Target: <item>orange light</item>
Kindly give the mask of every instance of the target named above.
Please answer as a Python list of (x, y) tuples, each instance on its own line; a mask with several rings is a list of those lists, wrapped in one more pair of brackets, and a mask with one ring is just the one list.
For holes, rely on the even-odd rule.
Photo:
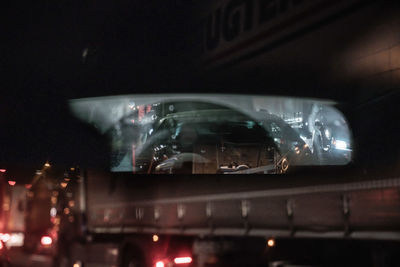
[(8, 183), (10, 186), (14, 186), (16, 183), (16, 181), (10, 180), (9, 179)]
[(155, 267), (165, 267), (165, 265), (163, 261), (158, 261), (157, 263), (156, 261)]
[(1, 174), (2, 173), (5, 173), (6, 171), (6, 169), (0, 169)]
[(152, 238), (153, 240), (153, 242), (158, 242), (159, 240), (159, 236), (155, 234), (154, 234)]
[(64, 208), (64, 214), (66, 214), (66, 215), (70, 214), (70, 209), (68, 208)]
[(52, 238), (49, 236), (42, 236), (41, 241), (40, 241), (43, 246), (48, 246), (52, 244)]
[(275, 245), (275, 240), (273, 239), (269, 239), (267, 242), (268, 247), (274, 247)]
[(175, 264), (187, 264), (192, 262), (192, 258), (190, 257), (178, 257), (174, 259)]

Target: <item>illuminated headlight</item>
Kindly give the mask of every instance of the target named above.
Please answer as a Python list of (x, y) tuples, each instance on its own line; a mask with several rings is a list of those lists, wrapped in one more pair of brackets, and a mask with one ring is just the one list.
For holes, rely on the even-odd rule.
[(336, 140), (335, 143), (335, 148), (340, 150), (344, 150), (347, 149), (347, 143), (344, 141), (340, 140)]

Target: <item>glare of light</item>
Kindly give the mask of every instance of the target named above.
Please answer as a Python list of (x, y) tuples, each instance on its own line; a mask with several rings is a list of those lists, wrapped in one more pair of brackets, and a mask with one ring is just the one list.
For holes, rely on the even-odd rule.
[(62, 188), (66, 188), (66, 187), (68, 183), (66, 182), (61, 182), (60, 184)]
[(42, 171), (40, 170), (36, 170), (35, 174), (37, 175), (41, 175), (42, 173)]
[(300, 135), (300, 138), (304, 141), (306, 142), (307, 138), (304, 136)]
[(325, 135), (329, 140), (330, 138), (330, 132), (327, 128), (325, 131)]
[(11, 237), (10, 234), (6, 233), (7, 234), (1, 234), (0, 237), (1, 241), (5, 242), (5, 243), (9, 241)]
[(40, 241), (43, 246), (48, 246), (52, 244), (52, 238), (49, 236), (42, 236), (41, 241)]
[(53, 219), (55, 225), (59, 225), (60, 223), (60, 218), (58, 217), (54, 217), (54, 221)]
[(159, 236), (155, 234), (152, 236), (153, 243), (154, 242), (158, 242), (159, 240)]
[(32, 184), (25, 184), (25, 188), (28, 189), (30, 189), (32, 186)]
[(7, 243), (7, 247), (19, 247), (23, 246), (24, 242), (24, 234), (22, 233), (12, 233), (10, 239)]
[(70, 213), (70, 209), (68, 208), (64, 208), (64, 214), (68, 215)]
[(347, 143), (344, 141), (340, 140), (336, 140), (335, 145), (336, 149), (344, 150), (347, 149)]
[(53, 206), (50, 210), (50, 213), (51, 217), (55, 217), (57, 214), (57, 209), (54, 207)]
[(73, 167), (70, 168), (71, 171), (75, 171), (75, 168)]
[(85, 48), (82, 53), (82, 57), (85, 58), (87, 57), (89, 49), (87, 48)]
[(19, 240), (17, 239), (19, 239), (17, 235), (12, 234), (10, 238), (10, 239), (11, 242), (15, 242)]
[(0, 242), (0, 250), (4, 249), (2, 248), (4, 247), (2, 242)]
[(74, 262), (73, 267), (81, 267), (81, 264), (79, 263), (75, 263)]
[(6, 169), (0, 169), (1, 174), (2, 173), (5, 173), (6, 171)]
[(16, 183), (17, 182), (13, 180), (9, 180), (8, 183), (10, 186), (14, 186)]
[(136, 103), (133, 102), (129, 103), (128, 107), (132, 110), (135, 110), (136, 109), (135, 104)]
[(269, 239), (267, 242), (268, 247), (274, 247), (275, 245), (275, 240), (273, 239)]
[(165, 265), (163, 261), (158, 261), (157, 263), (156, 261), (155, 267), (165, 267)]
[(50, 167), (51, 165), (50, 166), (49, 162), (47, 162), (43, 165), (46, 167)]
[(190, 257), (178, 257), (174, 259), (174, 263), (177, 264), (187, 264), (192, 262), (192, 258)]

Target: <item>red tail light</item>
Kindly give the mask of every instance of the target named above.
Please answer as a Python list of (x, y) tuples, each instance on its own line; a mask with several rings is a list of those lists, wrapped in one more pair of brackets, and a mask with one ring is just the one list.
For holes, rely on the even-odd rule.
[(43, 246), (48, 246), (52, 244), (52, 238), (49, 236), (42, 236), (41, 241), (40, 241)]
[(188, 264), (192, 262), (192, 258), (190, 257), (178, 257), (174, 259), (174, 263), (177, 264)]

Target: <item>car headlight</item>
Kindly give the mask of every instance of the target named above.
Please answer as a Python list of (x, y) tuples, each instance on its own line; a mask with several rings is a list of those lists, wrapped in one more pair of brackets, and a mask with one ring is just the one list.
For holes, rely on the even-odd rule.
[(335, 140), (334, 144), (336, 149), (342, 150), (346, 150), (348, 145), (347, 144), (345, 141), (341, 140)]

